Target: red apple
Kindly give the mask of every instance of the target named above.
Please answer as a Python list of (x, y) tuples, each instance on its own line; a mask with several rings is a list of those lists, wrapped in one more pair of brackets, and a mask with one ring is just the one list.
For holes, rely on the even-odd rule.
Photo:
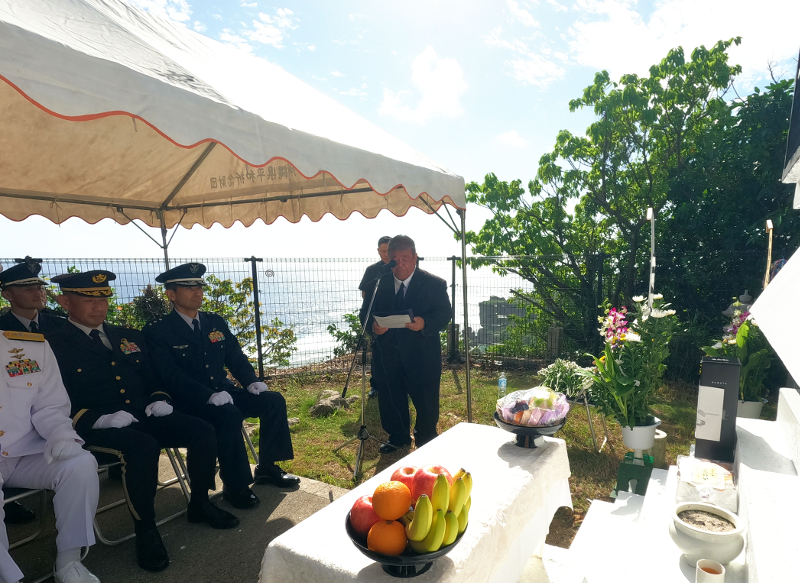
[(453, 478), (447, 469), (440, 465), (429, 465), (421, 468), (414, 474), (411, 490), (412, 494), (412, 501), (415, 502), (422, 494), (426, 494), (428, 497), (432, 497), (432, 489), (437, 476), (441, 474), (445, 475), (450, 485), (453, 483)]
[(398, 481), (403, 483), (412, 491), (413, 478), (415, 474), (418, 470), (418, 468), (414, 466), (405, 466), (398, 469), (392, 474), (391, 479), (393, 481)]
[(382, 519), (374, 512), (372, 502), (372, 496), (365, 495), (359, 498), (354, 504), (350, 512), (350, 522), (355, 531), (366, 538), (372, 526)]

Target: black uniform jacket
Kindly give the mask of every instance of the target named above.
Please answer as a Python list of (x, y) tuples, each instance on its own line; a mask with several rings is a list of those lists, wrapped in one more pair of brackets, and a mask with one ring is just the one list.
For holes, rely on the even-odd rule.
[(151, 402), (162, 400), (170, 402), (170, 396), (156, 375), (149, 357), (143, 334), (135, 330), (104, 324), (104, 330), (112, 346), (112, 352), (98, 345), (80, 329), (68, 322), (47, 337), (59, 364), (60, 372), (71, 401), (73, 425), (79, 434), (90, 429), (100, 416), (123, 410), (143, 419), (145, 407)]
[(219, 315), (202, 311), (197, 314), (200, 324), (200, 337), (196, 336), (194, 331), (175, 310), (160, 319), (147, 325), (143, 330), (158, 373), (164, 380), (177, 401), (198, 406), (205, 405), (214, 392), (237, 390), (234, 384), (227, 376), (226, 367), (244, 388), (258, 380), (253, 367), (242, 350), (237, 338), (233, 335), (224, 319)]
[[(44, 334), (58, 329), (62, 324), (66, 322), (66, 319), (48, 314), (42, 311), (38, 315), (39, 332)], [(30, 332), (15, 315), (10, 310), (0, 317), (0, 330), (24, 332)]]
[(386, 265), (381, 261), (372, 264), (367, 267), (360, 283), (358, 289), (365, 293), (365, 295), (371, 295), (373, 291), (377, 277), (380, 275), (380, 270)]
[[(417, 332), (405, 328), (397, 329), (390, 329), (382, 335), (377, 336), (372, 355), (387, 355), (382, 361), (389, 362), (388, 354), (396, 353), (406, 372), (412, 379), (419, 375), (435, 376), (441, 373), (441, 348), (440, 333), (451, 319), (451, 306), (447, 293), (447, 283), (442, 279), (417, 267), (406, 292), (402, 309), (411, 309), (415, 317), (422, 317), (425, 323), (424, 328)], [(395, 312), (395, 298), (394, 275), (390, 272), (382, 277), (373, 308), (373, 313)], [(368, 294), (363, 301), (360, 316), (363, 323), (372, 296)], [(366, 326), (372, 331), (372, 317)]]

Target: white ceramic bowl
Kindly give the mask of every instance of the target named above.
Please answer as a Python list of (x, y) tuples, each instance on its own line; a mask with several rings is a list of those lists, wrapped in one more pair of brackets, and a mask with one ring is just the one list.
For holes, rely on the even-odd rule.
[[(695, 567), (698, 560), (703, 559), (709, 559), (725, 565), (737, 557), (744, 547), (744, 541), (743, 532), (745, 528), (744, 521), (735, 514), (715, 505), (701, 502), (678, 503), (673, 509), (671, 521), (669, 527), (671, 538), (684, 554), (683, 558), (690, 566)], [(729, 520), (736, 527), (731, 531), (720, 533), (715, 533), (702, 530), (683, 522), (677, 515), (685, 510), (700, 510), (708, 512)]]

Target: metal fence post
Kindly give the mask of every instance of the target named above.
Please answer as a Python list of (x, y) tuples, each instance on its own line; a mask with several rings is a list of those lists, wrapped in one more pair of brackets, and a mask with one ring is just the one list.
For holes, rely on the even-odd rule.
[(258, 279), (256, 262), (263, 262), (263, 258), (250, 257), (243, 260), (251, 263), (253, 284), (254, 309), (255, 313), (257, 351), (258, 361), (259, 380), (263, 381), (264, 377), (264, 372), (262, 348), (261, 323), (260, 305)]
[[(603, 301), (603, 292), (602, 288), (603, 284), (603, 273), (605, 253), (601, 252), (595, 255), (595, 257), (598, 263), (597, 272), (597, 289), (595, 307), (595, 321), (596, 323), (600, 312), (600, 306)], [(593, 351), (595, 355), (599, 354), (600, 348), (600, 334), (594, 334)]]

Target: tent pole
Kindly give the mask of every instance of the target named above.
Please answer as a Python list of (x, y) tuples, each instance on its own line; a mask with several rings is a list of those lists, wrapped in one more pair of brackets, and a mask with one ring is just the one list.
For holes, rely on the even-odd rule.
[(158, 214), (160, 221), (160, 226), (162, 237), (163, 244), (161, 246), (163, 250), (164, 254), (164, 258), (165, 270), (169, 270), (170, 266), (168, 252), (168, 244), (166, 236), (167, 230), (165, 224), (164, 213), (162, 209)]
[(465, 378), (467, 398), (467, 418), (468, 422), (472, 423), (472, 398), (470, 374), (470, 358), (468, 317), (467, 268), (466, 244), (465, 235), (466, 230), (465, 217), (466, 209), (458, 209), (458, 213), (461, 218), (461, 236), (462, 258), (462, 283), (463, 293), (464, 327), (463, 329), (465, 350)]

